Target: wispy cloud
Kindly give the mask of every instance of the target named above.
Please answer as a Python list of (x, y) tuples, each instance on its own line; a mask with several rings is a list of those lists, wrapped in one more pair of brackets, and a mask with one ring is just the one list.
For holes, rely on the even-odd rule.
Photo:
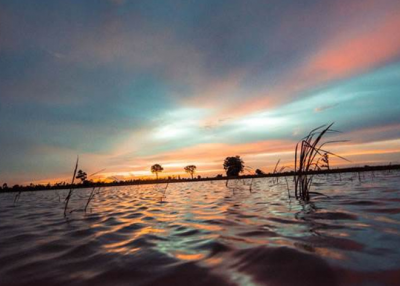
[(317, 112), (322, 112), (329, 109), (336, 107), (339, 104), (333, 104), (331, 105), (327, 105), (318, 107), (314, 109), (314, 112), (319, 113)]

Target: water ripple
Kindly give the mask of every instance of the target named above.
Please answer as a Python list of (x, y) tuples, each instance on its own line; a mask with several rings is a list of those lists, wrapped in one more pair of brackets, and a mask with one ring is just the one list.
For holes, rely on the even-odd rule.
[[(228, 189), (223, 181), (169, 184), (165, 198), (161, 198), (165, 186), (148, 185), (104, 188), (93, 200), (87, 213), (82, 211), (91, 190), (85, 189), (76, 190), (69, 205), (76, 210), (65, 219), (63, 215), (63, 205), (55, 192), (49, 191), (22, 194), (20, 201), (14, 206), (12, 195), (2, 194), (0, 198), (0, 285), (237, 285), (396, 285), (400, 279), (400, 198), (399, 177), (375, 173), (374, 180), (360, 180), (353, 174), (343, 174), (340, 181), (334, 176), (320, 176), (316, 178), (315, 191), (323, 193), (330, 197), (317, 196), (308, 204), (287, 197), (287, 184), (275, 184), (271, 178), (255, 179), (251, 194), (249, 190), (250, 180), (230, 181)], [(62, 199), (68, 191), (58, 191)]]

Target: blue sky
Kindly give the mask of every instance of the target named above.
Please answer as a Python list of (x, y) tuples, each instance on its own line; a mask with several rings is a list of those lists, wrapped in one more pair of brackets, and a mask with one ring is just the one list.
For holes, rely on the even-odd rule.
[(181, 174), (185, 165), (196, 164), (200, 175), (222, 174), (222, 161), (228, 155), (241, 155), (250, 166), (268, 171), (280, 157), (285, 164), (291, 165), (294, 143), (311, 129), (325, 123), (335, 122), (336, 128), (344, 132), (341, 136), (352, 141), (336, 148), (350, 158), (353, 165), (400, 162), (400, 122), (399, 118), (400, 64), (400, 2), (394, 0), (372, 1), (214, 1), (93, 1), (15, 1), (1, 0), (0, 8), (0, 182), (21, 183), (63, 180), (69, 176), (77, 154), (81, 157), (81, 167), (90, 172), (106, 168), (97, 178), (102, 179), (113, 176), (127, 178), (150, 175), (150, 164), (159, 163), (165, 166), (166, 174)]

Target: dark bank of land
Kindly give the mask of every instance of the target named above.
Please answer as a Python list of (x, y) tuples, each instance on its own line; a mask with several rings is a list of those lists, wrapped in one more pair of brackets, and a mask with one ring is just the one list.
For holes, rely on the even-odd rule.
[[(208, 181), (214, 181), (232, 179), (262, 178), (291, 176), (295, 175), (295, 171), (287, 171), (289, 172), (274, 173), (270, 173), (258, 175), (254, 174), (243, 175), (235, 177), (231, 177), (220, 175), (213, 177), (205, 177), (203, 178), (199, 177), (191, 179), (192, 178), (164, 178), (156, 180), (157, 179), (141, 179), (121, 181), (116, 181), (107, 183), (103, 182), (92, 182), (88, 181), (84, 183), (77, 184), (57, 183), (53, 185), (49, 184), (45, 185), (36, 185), (32, 184), (25, 186), (15, 185), (12, 187), (4, 187), (0, 188), (0, 192), (6, 193), (11, 192), (41, 191), (46, 190), (74, 189), (83, 188), (103, 187), (135, 185), (152, 184), (161, 184), (187, 182)], [(327, 174), (350, 173), (385, 171), (390, 172), (394, 170), (400, 170), (400, 164), (394, 165), (370, 166), (341, 168), (308, 172), (307, 174)]]

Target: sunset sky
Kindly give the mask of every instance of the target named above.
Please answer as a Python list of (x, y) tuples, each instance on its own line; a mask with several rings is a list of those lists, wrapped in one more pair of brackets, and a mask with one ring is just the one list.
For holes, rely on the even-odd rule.
[[(334, 138), (351, 140), (332, 149), (350, 160), (352, 165), (400, 163), (400, 1), (396, 0), (273, 0), (266, 1), (246, 0), (175, 0), (171, 1), (133, 0), (93, 1), (29, 0), (0, 0), (0, 183), (21, 184), (69, 180), (78, 154), (81, 168), (90, 174), (105, 168), (96, 178), (101, 179), (112, 177), (125, 179), (151, 175), (150, 166), (157, 162), (165, 168), (165, 175), (184, 174), (183, 167), (190, 164), (198, 165), (198, 175), (209, 176), (223, 173), (222, 163), (226, 156), (240, 155), (248, 166), (270, 172), (278, 159), (288, 166), (292, 165), (294, 146), (310, 129), (326, 123), (335, 122), (335, 128), (344, 132)], [(350, 163), (335, 161), (338, 165)]]

